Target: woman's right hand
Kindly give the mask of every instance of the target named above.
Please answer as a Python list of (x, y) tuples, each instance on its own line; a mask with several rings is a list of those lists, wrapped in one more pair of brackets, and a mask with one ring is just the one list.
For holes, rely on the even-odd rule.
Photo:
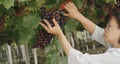
[(75, 3), (69, 2), (64, 6), (66, 7), (63, 7), (67, 10), (68, 14), (63, 14), (66, 16), (68, 16), (75, 19), (79, 20), (80, 22), (87, 31), (91, 34), (93, 34), (94, 30), (95, 30), (96, 24), (95, 24), (90, 20), (84, 16), (79, 12), (77, 8), (74, 4)]
[(78, 20), (80, 17), (79, 18), (80, 14), (80, 13), (77, 8), (74, 4), (75, 3), (69, 2), (65, 5), (65, 8), (68, 13), (69, 14), (64, 14), (65, 16), (69, 16), (70, 17)]

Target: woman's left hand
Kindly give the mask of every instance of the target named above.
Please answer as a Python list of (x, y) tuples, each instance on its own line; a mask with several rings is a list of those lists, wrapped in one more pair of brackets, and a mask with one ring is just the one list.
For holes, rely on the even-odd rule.
[[(59, 25), (57, 22), (54, 17), (52, 21), (53, 21), (54, 25), (53, 27), (51, 26), (47, 20), (44, 20), (45, 21), (45, 24), (42, 23), (39, 24), (42, 25), (44, 29), (47, 31), (48, 33), (53, 34), (57, 36), (61, 35), (63, 33)], [(46, 24), (46, 25), (45, 25)]]
[[(67, 57), (70, 51), (70, 49), (72, 48), (69, 42), (63, 33), (58, 23), (57, 23), (57, 21), (55, 20), (55, 18), (53, 18), (53, 23), (54, 23), (54, 26), (53, 27), (48, 22), (47, 20), (44, 20), (45, 21), (45, 24), (42, 23), (40, 23), (44, 28), (47, 32), (56, 35), (58, 38), (64, 50), (64, 51), (66, 53)], [(46, 24), (46, 25), (45, 25)]]

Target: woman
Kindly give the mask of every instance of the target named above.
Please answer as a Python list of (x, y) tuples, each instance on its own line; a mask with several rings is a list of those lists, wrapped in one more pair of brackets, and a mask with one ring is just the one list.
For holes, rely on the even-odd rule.
[(46, 25), (42, 23), (40, 23), (45, 29), (47, 32), (53, 34), (57, 36), (60, 41), (61, 44), (63, 48), (65, 53), (68, 57), (68, 64), (120, 64), (120, 13), (113, 15), (110, 20), (106, 28), (104, 29), (101, 28), (96, 25), (91, 21), (85, 17), (79, 12), (78, 11), (75, 5), (71, 2), (70, 2), (65, 5), (65, 8), (68, 12), (69, 13), (64, 15), (67, 16), (68, 16), (75, 19), (79, 20), (87, 31), (91, 34), (92, 34), (91, 38), (97, 41), (107, 47), (108, 49), (105, 53), (101, 54), (92, 54), (92, 55), (85, 53), (87, 54), (84, 54), (81, 52), (72, 48), (72, 47), (66, 38), (61, 30), (60, 26), (58, 24), (55, 19), (53, 19), (53, 23), (56, 25), (53, 27), (51, 27), (51, 26), (48, 22), (47, 20), (44, 20), (46, 24)]

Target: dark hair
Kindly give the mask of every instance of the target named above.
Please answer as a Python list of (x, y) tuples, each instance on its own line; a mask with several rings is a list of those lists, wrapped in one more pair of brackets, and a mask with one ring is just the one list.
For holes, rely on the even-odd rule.
[[(115, 17), (117, 21), (116, 21), (118, 25), (118, 26), (120, 30), (120, 12), (117, 12), (113, 14), (113, 17)], [(118, 43), (120, 44), (120, 39), (119, 37)]]
[(117, 21), (116, 21), (118, 25), (118, 26), (120, 30), (120, 12), (117, 12), (112, 15), (115, 17)]

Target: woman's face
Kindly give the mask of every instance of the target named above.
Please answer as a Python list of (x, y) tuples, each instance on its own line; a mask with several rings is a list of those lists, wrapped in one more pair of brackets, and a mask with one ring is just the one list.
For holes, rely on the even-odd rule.
[(120, 30), (118, 26), (117, 21), (115, 17), (112, 17), (107, 25), (105, 29), (104, 37), (105, 41), (110, 43), (111, 44), (115, 43), (113, 42), (118, 42), (118, 40), (120, 37)]

